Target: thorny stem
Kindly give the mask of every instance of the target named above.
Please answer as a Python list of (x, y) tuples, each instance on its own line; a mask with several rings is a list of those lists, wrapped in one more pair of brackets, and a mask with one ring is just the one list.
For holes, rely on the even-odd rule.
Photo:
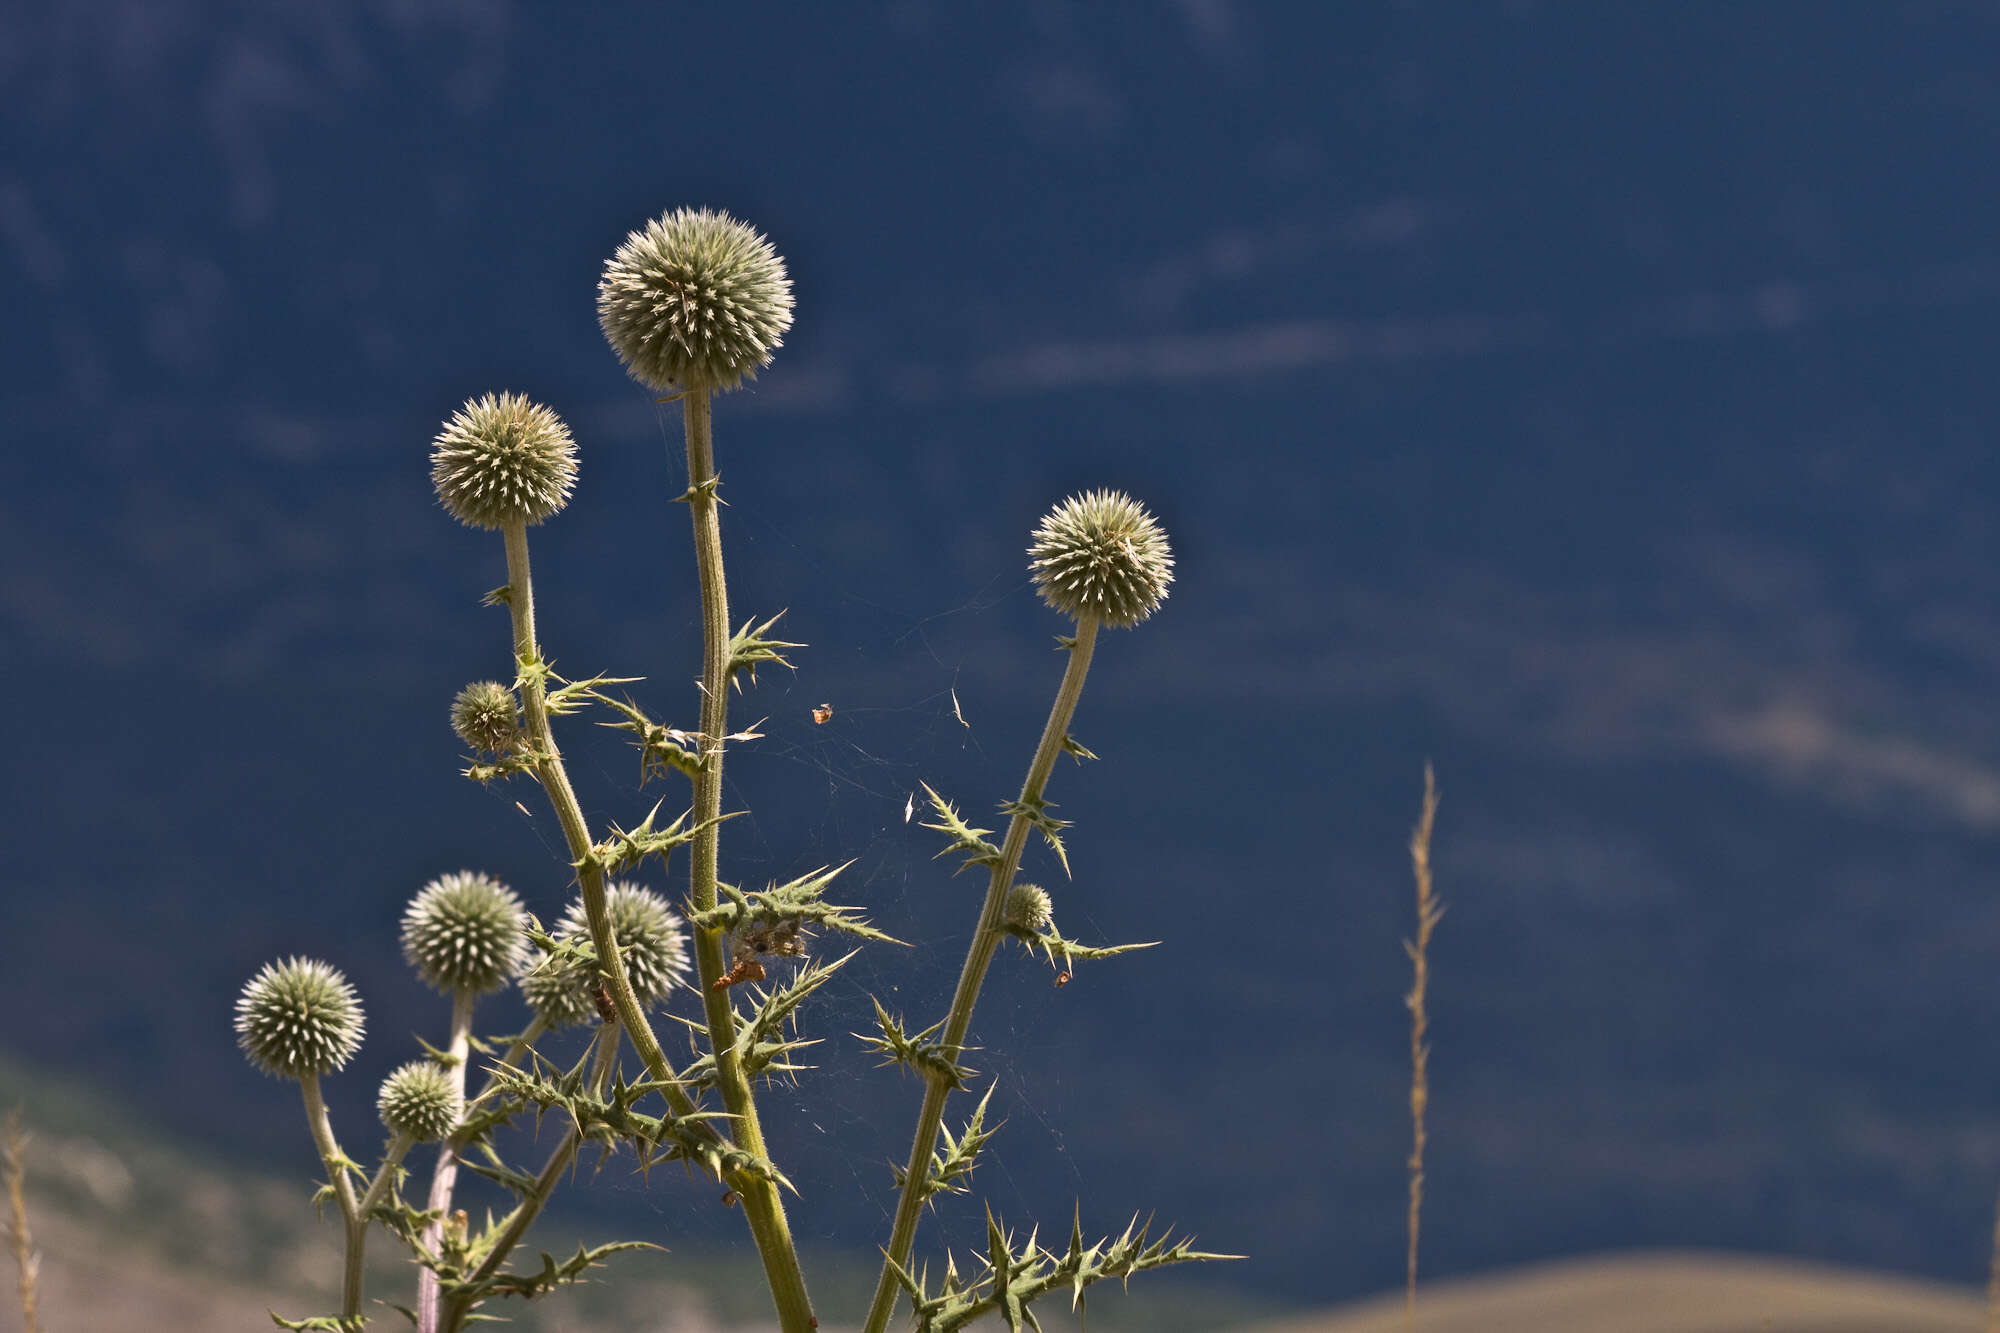
[(1408, 1189), (1405, 1326), (1414, 1331), (1420, 1218), (1424, 1179), (1424, 1154), (1427, 1142), (1426, 1117), (1428, 1098), (1427, 992), (1428, 976), (1428, 944), (1444, 909), (1434, 897), (1430, 864), (1430, 843), (1439, 799), (1431, 766), (1426, 763), (1424, 793), (1419, 819), (1410, 841), (1417, 910), (1417, 929), (1414, 941), (1405, 940), (1405, 949), (1413, 965), (1413, 984), (1404, 1001), (1411, 1014), (1411, 1049), (1412, 1080), (1410, 1094), (1413, 1142), (1407, 1165), (1409, 1174)]
[(678, 1080), (632, 990), (609, 919), (603, 870), (592, 856), (588, 828), (549, 726), (542, 658), (536, 642), (532, 582), (524, 522), (514, 521), (503, 527), (509, 572), (508, 604), (512, 615), (515, 654), (519, 667), (528, 741), (536, 758), (536, 773), (561, 824), (577, 874), (595, 951), (621, 1023), (653, 1079), (663, 1082), (663, 1092), (676, 1116), (695, 1115), (696, 1107)]
[(29, 1227), (25, 1199), (25, 1155), (28, 1137), (21, 1127), (21, 1114), (18, 1107), (9, 1112), (5, 1126), (4, 1153), (4, 1173), (10, 1208), (10, 1220), (7, 1227), (9, 1245), (17, 1266), (19, 1302), (23, 1313), (23, 1333), (43, 1333), (38, 1317), (37, 1280), (40, 1262)]
[(316, 1074), (307, 1074), (300, 1081), (311, 1133), (341, 1210), (345, 1227), (345, 1259), (343, 1280), (342, 1319), (352, 1319), (358, 1316), (362, 1297), (363, 1268), (367, 1221), (360, 1211), (348, 1174), (350, 1163), (336, 1142)]
[[(573, 1125), (538, 1174), (532, 1191), (519, 1202), (486, 1256), (466, 1280), (469, 1285), (482, 1282), (496, 1273), (536, 1219), (583, 1142), (583, 1134)], [(587, 1090), (594, 1096), (601, 1096), (616, 1064), (621, 1035), (619, 1023), (604, 1023), (597, 1036)], [(469, 1299), (461, 1298), (452, 1302), (443, 1327), (449, 1333), (459, 1333), (470, 1311)]]
[[(1092, 657), (1099, 623), (1094, 616), (1079, 619), (1067, 668), (1022, 788), (1019, 806), (1011, 819), (1001, 851), (1001, 862), (994, 867), (982, 912), (955, 991), (942, 1036), (943, 1056), (955, 1062), (961, 1050), (983, 979), (1001, 937), (1006, 897), (1020, 862), (1031, 826), (1026, 811), (1040, 801), (1077, 705)], [(885, 1262), (864, 1327), (864, 1333), (884, 1333), (900, 1288), (893, 1270), (907, 1266), (929, 1178), (931, 1157), (952, 1083), (943, 1077), (930, 1077), (909, 1158)]]
[[(704, 757), (694, 781), (696, 835), (692, 846), (690, 903), (696, 913), (715, 907), (724, 746), (728, 709), (730, 624), (716, 492), (710, 390), (696, 385), (681, 396), (689, 483), (688, 495), (701, 596), (704, 637), (701, 716)], [(717, 1086), (723, 1098), (737, 1146), (763, 1160), (768, 1157), (750, 1085), (737, 1056), (735, 1018), (728, 990), (715, 988), (724, 971), (722, 931), (695, 928), (692, 935)], [(734, 1186), (761, 1257), (783, 1333), (808, 1333), (817, 1326), (778, 1189), (771, 1180), (747, 1175)]]
[[(439, 1216), (425, 1228), (422, 1239), (424, 1246), (435, 1251), (441, 1244), (445, 1216), (450, 1213), (459, 1162), (457, 1149), (448, 1142), (440, 1146), (426, 1207)], [(448, 1052), (450, 1059), (447, 1074), (462, 1105), (470, 1050), (470, 1031), (477, 995), (463, 989), (455, 989)], [(418, 1275), (417, 1325), (420, 1333), (437, 1333), (439, 1326), (439, 1284), (436, 1272), (424, 1267)]]

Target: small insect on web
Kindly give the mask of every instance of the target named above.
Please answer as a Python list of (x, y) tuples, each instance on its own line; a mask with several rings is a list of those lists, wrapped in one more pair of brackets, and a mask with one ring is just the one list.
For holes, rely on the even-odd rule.
[(731, 968), (713, 984), (712, 989), (721, 990), (748, 981), (762, 981), (768, 976), (761, 957), (782, 957), (799, 958), (805, 955), (804, 923), (799, 918), (790, 918), (747, 930), (737, 937), (733, 948)]

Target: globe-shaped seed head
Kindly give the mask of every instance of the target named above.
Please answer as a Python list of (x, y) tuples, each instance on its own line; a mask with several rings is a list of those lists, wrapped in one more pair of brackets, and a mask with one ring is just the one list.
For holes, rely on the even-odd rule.
[(361, 1046), (365, 1018), (355, 990), (338, 970), (320, 961), (295, 957), (264, 966), (244, 987), (235, 1005), (235, 1024), (239, 1046), (254, 1066), (271, 1075), (300, 1081), (340, 1069)]
[(656, 389), (731, 390), (769, 364), (792, 320), (793, 290), (784, 264), (764, 235), (726, 214), (705, 209), (678, 209), (631, 233), (606, 265), (598, 290), (599, 323), (622, 364), (635, 379)]
[(483, 681), (468, 685), (456, 695), (451, 707), (451, 726), (460, 740), (474, 750), (494, 754), (504, 754), (511, 751), (520, 733), (518, 702), (511, 688), (499, 682)]
[(441, 502), (454, 517), (474, 528), (499, 529), (515, 521), (534, 526), (560, 510), (567, 502), (577, 477), (576, 448), (569, 429), (554, 412), (518, 394), (504, 393), (469, 401), (443, 426), (432, 447), (432, 482)]
[(1142, 505), (1120, 491), (1092, 491), (1066, 499), (1040, 521), (1029, 550), (1031, 576), (1046, 604), (1075, 620), (1094, 616), (1107, 626), (1128, 628), (1147, 618), (1163, 601), (1173, 577), (1173, 557), (1164, 531)]
[(462, 1112), (462, 1098), (444, 1069), (431, 1060), (419, 1060), (402, 1065), (384, 1080), (378, 1096), (378, 1113), (383, 1124), (393, 1132), (409, 1134), (417, 1143), (431, 1143), (445, 1138), (456, 1127)]
[(1052, 902), (1049, 893), (1038, 885), (1023, 882), (1014, 884), (1009, 891), (1004, 907), (1003, 926), (1009, 933), (1025, 939), (1039, 934), (1048, 928), (1052, 921)]
[(443, 875), (424, 886), (410, 902), (403, 916), (401, 938), (404, 955), (425, 983), (444, 993), (465, 992), (476, 995), (498, 990), (521, 972), (527, 956), (526, 917), (522, 903), (512, 891), (492, 877), (470, 870)]
[[(636, 1000), (643, 1006), (663, 997), (690, 970), (685, 934), (679, 917), (659, 894), (634, 884), (615, 882), (607, 886), (606, 901), (613, 934)], [(581, 1025), (597, 1015), (593, 993), (596, 979), (593, 969), (578, 965), (562, 966), (548, 959), (522, 977), (522, 991), (532, 1008), (553, 1028)], [(591, 938), (585, 906), (580, 899), (571, 904), (551, 934), (559, 940), (587, 941)]]

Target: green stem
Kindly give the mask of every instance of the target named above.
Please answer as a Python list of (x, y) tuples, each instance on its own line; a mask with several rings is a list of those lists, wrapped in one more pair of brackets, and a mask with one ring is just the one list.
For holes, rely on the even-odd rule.
[[(982, 911), (954, 995), (942, 1036), (943, 1054), (954, 1062), (962, 1049), (980, 988), (1001, 937), (1006, 898), (1021, 859), (1031, 826), (1024, 809), (1040, 801), (1079, 700), (1094, 650), (1098, 621), (1093, 617), (1080, 618), (1065, 673), (1021, 791), (1020, 805), (1009, 824), (999, 865), (994, 867)], [(942, 1077), (931, 1077), (926, 1088), (884, 1264), (862, 1333), (884, 1333), (901, 1289), (893, 1273), (896, 1265), (907, 1268), (923, 1203), (936, 1139), (952, 1084)]]
[(357, 1211), (365, 1221), (386, 1193), (400, 1163), (411, 1147), (415, 1145), (414, 1136), (400, 1130), (394, 1136), (366, 1192), (357, 1204)]
[[(425, 1209), (438, 1213), (438, 1219), (427, 1226), (422, 1238), (425, 1247), (436, 1251), (440, 1245), (446, 1216), (450, 1213), (459, 1162), (457, 1150), (450, 1142), (441, 1144)], [(461, 988), (453, 991), (453, 1008), (447, 1053), (451, 1059), (446, 1072), (462, 1104), (470, 1049), (470, 1032), (476, 995)], [(420, 1333), (437, 1333), (439, 1313), (439, 1284), (436, 1272), (424, 1267), (418, 1273), (417, 1327)]]
[(307, 1074), (300, 1082), (311, 1133), (341, 1210), (345, 1228), (345, 1257), (343, 1279), (342, 1317), (349, 1320), (358, 1316), (362, 1297), (364, 1256), (367, 1222), (358, 1205), (348, 1173), (348, 1160), (337, 1144), (316, 1074)]
[[(715, 907), (724, 750), (728, 711), (730, 623), (716, 492), (710, 390), (693, 386), (682, 396), (692, 529), (701, 596), (704, 643), (701, 713), (704, 759), (694, 779), (696, 835), (691, 856), (691, 905), (697, 913)], [(725, 970), (722, 931), (694, 929), (694, 948), (711, 1052), (715, 1059), (716, 1083), (731, 1117), (731, 1132), (738, 1146), (759, 1158), (769, 1160), (750, 1084), (737, 1057), (735, 1017), (728, 990), (716, 987)], [(761, 1257), (783, 1333), (808, 1333), (817, 1327), (780, 1195), (773, 1181), (746, 1177), (735, 1186)]]
[[(583, 1134), (573, 1126), (539, 1171), (533, 1188), (513, 1210), (485, 1257), (466, 1280), (469, 1285), (483, 1282), (497, 1272), (531, 1227), (583, 1143)], [(615, 1066), (621, 1033), (618, 1022), (604, 1024), (597, 1035), (592, 1066), (587, 1087), (592, 1096), (601, 1096)], [(442, 1328), (449, 1333), (459, 1333), (472, 1309), (469, 1300), (462, 1297), (451, 1302)]]
[(664, 1095), (677, 1116), (695, 1115), (697, 1108), (679, 1082), (631, 988), (608, 915), (604, 874), (593, 856), (589, 830), (549, 726), (543, 664), (536, 641), (532, 581), (524, 522), (516, 521), (503, 527), (509, 572), (509, 604), (513, 622), (515, 655), (520, 668), (522, 698), (529, 741), (537, 758), (536, 773), (559, 820), (574, 864), (600, 969), (608, 985), (620, 1021), (653, 1079), (664, 1082)]

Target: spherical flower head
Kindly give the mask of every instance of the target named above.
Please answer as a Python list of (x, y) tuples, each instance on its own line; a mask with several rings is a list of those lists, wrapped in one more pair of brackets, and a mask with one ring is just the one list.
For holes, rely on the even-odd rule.
[(455, 518), (474, 528), (499, 529), (516, 522), (534, 526), (565, 506), (577, 478), (576, 448), (569, 430), (556, 413), (517, 394), (488, 395), (468, 402), (444, 425), (432, 448), (432, 481), (442, 503)]
[(766, 238), (746, 224), (709, 209), (681, 209), (666, 214), (631, 234), (607, 263), (598, 290), (599, 325), (630, 375), (655, 389), (734, 389), (768, 363), (792, 322), (793, 296), (785, 265)]
[(1024, 882), (1015, 884), (1010, 888), (1004, 907), (1003, 928), (1012, 934), (1025, 939), (1045, 931), (1052, 923), (1052, 901), (1048, 892), (1039, 886)]
[(1029, 550), (1031, 575), (1045, 603), (1075, 620), (1093, 616), (1108, 626), (1128, 628), (1147, 618), (1164, 599), (1173, 576), (1173, 557), (1164, 531), (1141, 504), (1121, 492), (1105, 490), (1072, 496), (1042, 519)]
[[(643, 1006), (663, 997), (690, 970), (686, 941), (680, 918), (659, 894), (634, 884), (615, 882), (607, 886), (606, 901), (613, 934), (636, 1000)], [(562, 966), (547, 958), (522, 979), (522, 990), (532, 1008), (552, 1027), (569, 1027), (589, 1021), (597, 1013), (593, 993), (596, 982), (594, 969), (579, 965)], [(571, 904), (551, 934), (560, 941), (587, 941), (591, 938), (586, 910), (580, 899)]]
[(520, 733), (518, 703), (512, 689), (500, 682), (482, 681), (468, 685), (456, 695), (451, 708), (451, 726), (460, 740), (474, 750), (494, 754), (504, 754), (511, 751)]
[(378, 1113), (383, 1124), (394, 1133), (407, 1134), (418, 1143), (436, 1142), (448, 1136), (457, 1125), (462, 1112), (462, 1098), (444, 1069), (430, 1059), (406, 1063), (390, 1074), (381, 1087), (378, 1099)]
[(360, 1047), (364, 1026), (363, 1012), (355, 990), (338, 970), (320, 961), (295, 957), (266, 966), (245, 985), (236, 1004), (234, 1024), (240, 1047), (254, 1066), (271, 1075), (300, 1081), (340, 1069)]
[(441, 876), (424, 886), (412, 900), (403, 915), (401, 938), (404, 955), (427, 985), (444, 993), (464, 992), (476, 995), (498, 990), (521, 972), (526, 960), (525, 911), (519, 898), (498, 880), (481, 873), (463, 871)]

